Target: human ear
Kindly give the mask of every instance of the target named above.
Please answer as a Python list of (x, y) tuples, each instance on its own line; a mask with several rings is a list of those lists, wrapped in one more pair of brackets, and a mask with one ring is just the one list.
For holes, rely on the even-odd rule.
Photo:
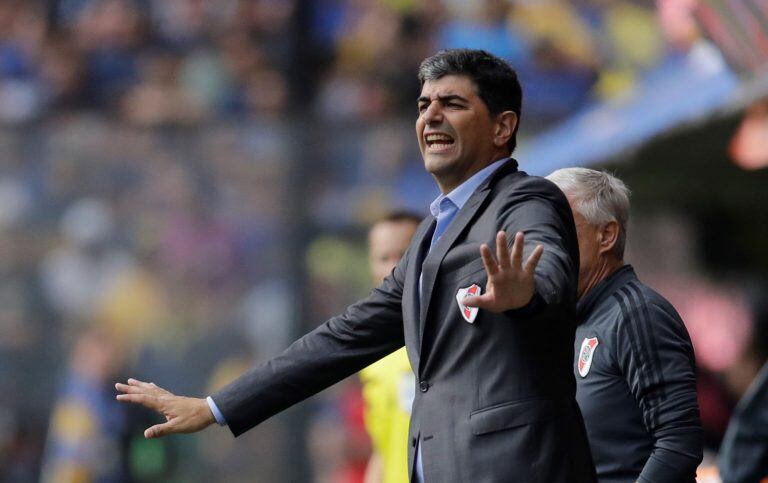
[(512, 111), (504, 111), (496, 116), (496, 121), (494, 133), (494, 144), (498, 147), (502, 147), (506, 146), (516, 129), (518, 120), (517, 115)]
[(599, 241), (599, 251), (601, 254), (610, 252), (617, 243), (620, 229), (618, 222), (616, 220), (612, 220), (602, 226), (599, 232), (598, 243)]

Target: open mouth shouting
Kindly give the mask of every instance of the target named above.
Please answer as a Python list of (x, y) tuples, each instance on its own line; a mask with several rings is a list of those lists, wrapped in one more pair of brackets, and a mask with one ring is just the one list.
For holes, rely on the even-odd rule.
[(424, 137), (428, 153), (440, 153), (450, 151), (455, 142), (453, 137), (444, 133), (427, 133)]

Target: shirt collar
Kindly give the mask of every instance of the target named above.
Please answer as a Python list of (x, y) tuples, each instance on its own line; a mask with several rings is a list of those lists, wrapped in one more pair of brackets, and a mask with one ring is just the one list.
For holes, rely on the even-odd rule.
[(503, 164), (511, 158), (503, 158), (492, 163), (476, 173), (453, 190), (447, 194), (442, 194), (435, 199), (430, 205), (430, 211), (433, 216), (437, 217), (441, 210), (441, 203), (446, 197), (457, 207), (457, 211), (461, 209), (480, 185)]

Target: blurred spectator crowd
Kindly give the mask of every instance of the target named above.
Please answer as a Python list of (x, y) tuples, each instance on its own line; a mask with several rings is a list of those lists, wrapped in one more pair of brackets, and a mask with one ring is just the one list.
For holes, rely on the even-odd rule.
[[(111, 383), (126, 370), (187, 393), (204, 394), (246, 368), (263, 344), (285, 345), (290, 313), (279, 267), (285, 256), (280, 246), (283, 212), (280, 207), (281, 154), (256, 142), (260, 135), (243, 128), (213, 128), (179, 137), (150, 130), (138, 130), (85, 117), (73, 117), (61, 123), (3, 132), (0, 193), (3, 202), (1, 276), (0, 343), (3, 424), (0, 434), (3, 480), (34, 481), (47, 433), (45, 481), (125, 481), (124, 456), (131, 452), (129, 412), (115, 403)], [(79, 475), (100, 475), (105, 471), (117, 479), (81, 480)], [(140, 435), (141, 421), (132, 428), (134, 437)]]
[[(147, 442), (140, 436), (152, 415), (115, 404), (112, 382), (126, 375), (147, 379), (180, 393), (202, 396), (233, 378), (251, 364), (275, 354), (294, 337), (297, 299), (308, 298), (312, 323), (318, 323), (367, 291), (362, 235), (365, 224), (391, 208), (425, 209), (437, 189), (423, 170), (413, 134), (418, 62), (441, 47), (482, 47), (508, 59), (517, 68), (525, 89), (524, 138), (565, 118), (591, 102), (621, 98), (641, 75), (662, 63), (670, 62), (696, 38), (696, 28), (671, 8), (663, 12), (675, 35), (661, 29), (654, 0), (212, 0), (1, 0), (0, 5), (0, 481), (95, 482), (150, 481), (281, 481), (285, 422), (272, 421), (236, 442), (224, 429), (189, 438)], [(357, 389), (351, 381), (315, 400), (307, 444), (316, 482), (357, 482), (368, 456)], [(297, 257), (306, 262), (306, 298), (285, 270)], [(723, 396), (726, 417), (734, 397)], [(299, 232), (300, 243), (288, 239)]]
[(508, 59), (515, 66), (528, 89), (525, 113), (530, 128), (561, 119), (591, 100), (614, 97), (629, 89), (638, 75), (696, 37), (695, 26), (673, 7), (664, 8), (665, 22), (676, 26), (662, 35), (653, 0), (525, 0), (315, 0), (65, 0), (41, 1), (4, 0), (0, 5), (0, 100), (0, 122), (21, 123), (39, 119), (51, 114), (89, 108), (141, 125), (187, 124), (236, 116), (281, 117), (289, 110), (308, 111), (327, 119), (376, 120), (393, 113), (412, 112), (417, 89), (415, 73), (420, 61), (440, 47), (481, 47)]

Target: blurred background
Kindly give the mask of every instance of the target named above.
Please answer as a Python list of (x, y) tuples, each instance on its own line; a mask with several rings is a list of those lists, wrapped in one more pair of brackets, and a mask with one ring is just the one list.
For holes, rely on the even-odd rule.
[(518, 158), (524, 170), (542, 176), (560, 167), (580, 165), (609, 168), (633, 189), (628, 258), (644, 280), (674, 302), (689, 328), (698, 357), (701, 411), (706, 433), (707, 464), (716, 453), (735, 405), (768, 355), (768, 195), (768, 0), (1, 0), (0, 5), (0, 482), (360, 482), (371, 449), (362, 423), (362, 400), (356, 379), (345, 381), (235, 440), (226, 429), (212, 428), (198, 435), (144, 441), (141, 431), (158, 419), (152, 413), (115, 403), (113, 382), (130, 375), (187, 395), (206, 396), (253, 364), (265, 360), (369, 290), (365, 240), (367, 225), (386, 211), (407, 208), (424, 214), (438, 190), (424, 171), (414, 135), (418, 62), (442, 47), (483, 48), (509, 60), (519, 73), (525, 92)]

